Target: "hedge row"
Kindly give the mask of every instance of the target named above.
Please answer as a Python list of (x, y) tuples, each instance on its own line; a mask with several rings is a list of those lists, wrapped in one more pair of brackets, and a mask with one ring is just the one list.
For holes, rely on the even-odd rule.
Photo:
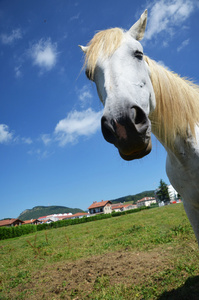
[(78, 219), (71, 219), (58, 221), (47, 224), (47, 223), (35, 225), (23, 225), (15, 227), (0, 227), (0, 240), (17, 237), (38, 231), (54, 228), (64, 227), (66, 226), (84, 223), (99, 220), (115, 217), (127, 214), (135, 213), (145, 209), (149, 209), (151, 207), (142, 207), (135, 209), (129, 210), (122, 212), (114, 212), (110, 214), (102, 214), (89, 217), (85, 217)]
[(22, 235), (23, 235), (35, 232), (37, 231), (37, 229), (36, 225), (22, 225), (24, 226), (1, 227), (0, 228), (0, 240), (11, 238), (18, 237)]

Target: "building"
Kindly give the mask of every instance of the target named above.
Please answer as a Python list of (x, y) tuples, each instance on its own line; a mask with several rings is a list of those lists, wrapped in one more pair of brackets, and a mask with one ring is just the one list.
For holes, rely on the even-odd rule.
[(30, 224), (37, 225), (41, 223), (38, 219), (33, 219), (29, 220), (25, 220), (23, 224), (24, 225)]
[(81, 212), (77, 213), (66, 218), (67, 219), (77, 219), (78, 218), (79, 219), (84, 217), (88, 217), (91, 215), (88, 213), (84, 213)]
[(112, 212), (111, 203), (111, 201), (103, 201), (103, 200), (100, 202), (96, 202), (98, 201), (93, 202), (93, 204), (89, 206), (89, 208), (88, 209), (90, 214), (97, 214), (102, 213), (107, 214)]
[(59, 214), (53, 214), (45, 216), (40, 217), (37, 219), (41, 222), (45, 222), (44, 221), (49, 219), (54, 222), (65, 219), (66, 217), (71, 216), (72, 216), (72, 213), (65, 213), (61, 214), (61, 213)]
[(155, 198), (153, 197), (146, 197), (142, 198), (143, 199), (137, 201), (137, 206), (138, 208), (144, 206), (149, 206), (154, 203), (157, 203)]
[(0, 223), (0, 227), (6, 226), (4, 227), (18, 226), (23, 224), (25, 222), (19, 219), (16, 219), (12, 218), (14, 219), (1, 220)]
[(111, 205), (112, 211), (118, 212), (125, 211), (137, 208), (137, 205), (133, 204), (129, 204), (117, 203), (118, 204), (113, 204)]
[(48, 219), (48, 216), (41, 216), (43, 217), (39, 217), (38, 219), (41, 223)]
[(170, 200), (170, 202), (173, 202), (177, 200), (178, 198), (178, 192), (174, 189), (172, 185), (169, 185), (167, 186)]
[(155, 192), (155, 196), (157, 200), (158, 203), (159, 201), (159, 206), (164, 206), (166, 204), (174, 203), (179, 202), (179, 198), (178, 200), (179, 195), (178, 193), (171, 184), (167, 186), (169, 197), (170, 198), (166, 201), (161, 201), (158, 196), (158, 192), (160, 191), (160, 188), (156, 189)]
[(135, 204), (126, 204), (124, 205), (123, 206), (123, 211), (135, 209), (137, 208), (137, 205)]
[(124, 205), (122, 203), (118, 203), (116, 204), (112, 204), (111, 207), (112, 211), (119, 212), (123, 211)]

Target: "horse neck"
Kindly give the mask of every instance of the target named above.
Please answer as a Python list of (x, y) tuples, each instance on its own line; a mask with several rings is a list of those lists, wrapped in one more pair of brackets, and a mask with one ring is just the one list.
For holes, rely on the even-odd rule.
[(145, 57), (145, 61), (148, 63), (151, 73), (151, 79), (156, 99), (156, 109), (149, 115), (152, 125), (152, 131), (164, 146), (173, 149), (175, 144), (176, 136), (186, 139), (188, 134), (195, 136), (195, 125), (199, 123), (199, 87), (191, 82), (182, 78), (178, 75), (164, 68), (163, 67), (147, 57)]

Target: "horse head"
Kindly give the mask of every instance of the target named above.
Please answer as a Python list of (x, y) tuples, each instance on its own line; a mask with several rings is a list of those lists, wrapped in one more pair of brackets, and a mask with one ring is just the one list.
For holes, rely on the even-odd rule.
[(97, 33), (91, 41), (86, 47), (80, 46), (86, 56), (85, 64), (87, 77), (95, 82), (97, 89), (98, 95), (104, 106), (104, 112), (101, 121), (101, 127), (103, 135), (106, 141), (115, 145), (118, 149), (121, 157), (126, 160), (139, 159), (151, 152), (151, 123), (148, 115), (155, 109), (155, 97), (150, 77), (150, 71), (148, 66), (143, 57), (143, 49), (139, 41), (143, 38), (147, 20), (147, 11), (145, 11), (137, 22), (126, 32), (118, 28), (110, 29)]

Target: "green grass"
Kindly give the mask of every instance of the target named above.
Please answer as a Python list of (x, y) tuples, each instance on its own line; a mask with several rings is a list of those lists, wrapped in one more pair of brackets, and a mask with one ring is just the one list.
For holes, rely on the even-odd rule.
[[(128, 215), (71, 226), (39, 232), (16, 238), (0, 241), (0, 299), (37, 299), (51, 299), (160, 299), (175, 299), (168, 293), (181, 293), (190, 295), (188, 280), (193, 283), (199, 274), (199, 254), (194, 234), (181, 204), (176, 204), (165, 207), (142, 211), (136, 214)], [(130, 280), (124, 280), (114, 273), (104, 273), (102, 265), (97, 274), (91, 272), (95, 267), (95, 264), (91, 269), (90, 282), (88, 282), (88, 289), (78, 286), (74, 289), (70, 289), (72, 282), (68, 283), (68, 278), (63, 279), (61, 275), (54, 285), (53, 278), (57, 278), (61, 266), (66, 265), (82, 266), (88, 260), (93, 261), (95, 257), (110, 257), (110, 266), (113, 258), (113, 268), (115, 263), (114, 257), (120, 253), (134, 257), (139, 257), (140, 263), (136, 268), (140, 268), (142, 260), (147, 262), (146, 273), (143, 265), (142, 275)], [(155, 270), (151, 272), (150, 268), (154, 267), (155, 255), (158, 257), (159, 263)], [(46, 282), (51, 282), (52, 288), (49, 295), (49, 286)], [(41, 298), (36, 295), (39, 291), (44, 294)], [(134, 276), (137, 269), (135, 268), (130, 275)], [(117, 278), (122, 280), (117, 283)], [(190, 299), (198, 299), (193, 297)]]

